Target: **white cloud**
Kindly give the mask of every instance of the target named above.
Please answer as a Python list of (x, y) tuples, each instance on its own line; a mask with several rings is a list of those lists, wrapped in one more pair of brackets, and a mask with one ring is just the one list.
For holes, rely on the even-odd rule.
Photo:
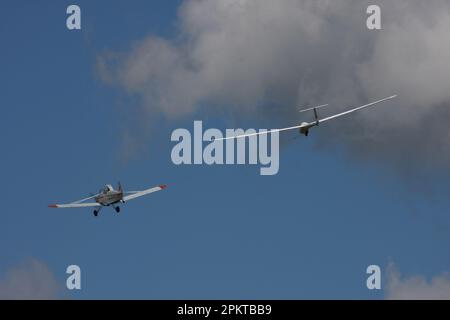
[(393, 264), (388, 267), (387, 277), (386, 294), (386, 299), (407, 300), (423, 300), (421, 299), (430, 300), (450, 300), (450, 277), (448, 274), (444, 274), (434, 277), (429, 281), (425, 278), (421, 276), (402, 277)]
[(46, 264), (34, 259), (30, 259), (24, 263), (8, 270), (4, 277), (0, 279), (0, 299), (58, 299), (59, 284), (52, 273), (49, 269)]
[[(346, 144), (353, 153), (385, 162), (396, 161), (404, 166), (416, 163), (440, 164), (447, 167), (450, 162), (450, 62), (450, 42), (447, 37), (450, 26), (450, 2), (445, 0), (422, 1), (416, 0), (401, 0), (382, 2), (382, 31), (369, 31), (366, 27), (366, 8), (372, 2), (356, 0), (213, 0), (186, 0), (179, 10), (179, 35), (172, 40), (149, 35), (123, 55), (111, 53), (98, 56), (98, 69), (104, 80), (113, 83), (130, 94), (139, 97), (148, 111), (159, 112), (170, 118), (189, 115), (200, 108), (230, 110), (241, 119), (244, 116), (266, 115), (275, 127), (281, 124), (289, 125), (299, 120), (297, 106), (330, 103), (334, 111), (397, 93), (400, 97), (383, 108), (362, 113), (351, 126), (328, 125), (335, 132), (321, 140), (325, 146), (337, 142)], [(440, 157), (429, 156), (439, 151)]]

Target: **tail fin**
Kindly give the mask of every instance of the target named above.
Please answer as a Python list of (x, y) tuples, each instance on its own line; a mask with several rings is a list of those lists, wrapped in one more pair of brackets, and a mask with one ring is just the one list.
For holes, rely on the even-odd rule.
[(123, 192), (122, 186), (119, 180), (118, 185), (118, 191)]
[[(301, 110), (298, 112), (302, 112), (301, 113), (313, 110), (315, 119), (315, 125), (318, 126), (320, 121), (319, 120), (318, 116), (317, 109), (323, 108), (329, 106), (328, 104), (323, 104), (325, 105), (322, 105), (314, 107)], [(305, 135), (307, 136), (307, 131), (305, 131)]]
[(301, 113), (309, 111), (316, 109), (318, 109), (329, 106), (329, 104), (326, 104), (322, 105), (314, 107), (301, 110), (298, 111)]

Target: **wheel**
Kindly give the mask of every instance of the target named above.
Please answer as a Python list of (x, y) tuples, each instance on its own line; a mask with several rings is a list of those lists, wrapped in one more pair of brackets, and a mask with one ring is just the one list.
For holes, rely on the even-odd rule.
[(96, 218), (98, 215), (98, 211), (96, 210), (94, 210), (93, 213)]
[(115, 209), (117, 213), (120, 213), (120, 208), (118, 205)]

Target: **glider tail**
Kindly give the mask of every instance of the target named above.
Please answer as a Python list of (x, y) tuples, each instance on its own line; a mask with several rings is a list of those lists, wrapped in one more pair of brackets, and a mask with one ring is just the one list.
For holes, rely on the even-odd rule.
[(313, 110), (312, 111), (314, 112), (315, 121), (315, 125), (318, 126), (319, 124), (319, 119), (317, 111), (317, 109), (323, 108), (329, 106), (328, 104), (323, 104), (325, 105), (321, 105), (314, 107), (301, 110), (298, 111), (301, 113)]

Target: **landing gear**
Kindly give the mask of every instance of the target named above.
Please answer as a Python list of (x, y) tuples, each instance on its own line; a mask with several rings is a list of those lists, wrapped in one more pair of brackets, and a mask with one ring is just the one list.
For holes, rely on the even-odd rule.
[(115, 206), (115, 211), (118, 213), (120, 213), (120, 208), (118, 205), (116, 208)]
[(94, 216), (97, 217), (102, 207), (100, 207), (100, 208), (93, 211)]

